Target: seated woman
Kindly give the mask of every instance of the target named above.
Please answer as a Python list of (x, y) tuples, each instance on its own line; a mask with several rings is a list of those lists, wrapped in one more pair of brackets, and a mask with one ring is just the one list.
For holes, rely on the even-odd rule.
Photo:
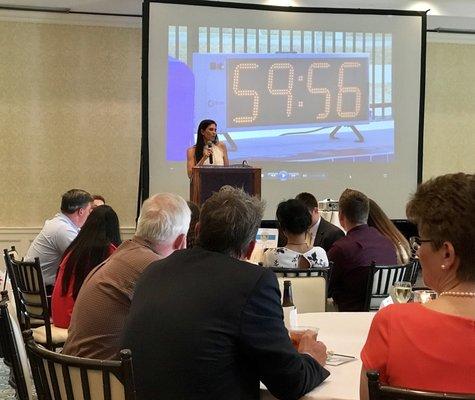
[(422, 272), (425, 284), (437, 292), (440, 297), (427, 303), (412, 303), (391, 305), (379, 311), (374, 318), (361, 357), (363, 365), (361, 373), (360, 399), (368, 399), (366, 370), (375, 370), (379, 372), (381, 381), (386, 385), (429, 391), (438, 391), (460, 393), (475, 393), (475, 254), (474, 250), (475, 236), (475, 175), (459, 173), (437, 177), (421, 184), (407, 205), (406, 211), (409, 219), (417, 224), (420, 237), (410, 238), (411, 245), (416, 251), (422, 266)]
[(370, 206), (368, 220), (368, 226), (371, 226), (377, 229), (381, 234), (389, 239), (393, 244), (396, 250), (397, 260), (398, 264), (406, 264), (410, 261), (411, 252), (409, 244), (407, 240), (388, 217), (385, 213), (375, 201), (371, 199), (369, 199)]
[(121, 242), (118, 217), (114, 210), (107, 204), (94, 208), (77, 236), (65, 251), (59, 267), (52, 296), (52, 318), (55, 326), (63, 328), (69, 327), (71, 317), (74, 304), (84, 280), (90, 271), (109, 257)]
[(267, 267), (290, 268), (303, 268), (326, 267), (329, 265), (327, 256), (325, 250), (320, 247), (313, 247), (308, 245), (306, 239), (306, 233), (311, 224), (311, 216), (305, 205), (295, 198), (279, 203), (277, 210), (276, 215), (280, 228), (287, 238), (287, 243), (285, 247), (279, 247), (275, 249), (268, 249), (264, 254), (263, 265)]
[(197, 138), (196, 145), (187, 149), (187, 173), (189, 178), (191, 178), (192, 172), (192, 168), (195, 166), (209, 165), (228, 166), (229, 162), (227, 153), (227, 149), (224, 143), (219, 142), (216, 130), (217, 130), (216, 122), (212, 120), (204, 120), (200, 122), (197, 131)]

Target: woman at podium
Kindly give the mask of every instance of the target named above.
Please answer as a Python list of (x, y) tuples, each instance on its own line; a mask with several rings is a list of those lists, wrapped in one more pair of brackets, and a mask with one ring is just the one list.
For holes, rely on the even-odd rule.
[(197, 131), (197, 140), (195, 145), (187, 149), (187, 173), (189, 178), (191, 178), (192, 172), (192, 167), (197, 166), (208, 165), (229, 166), (226, 144), (219, 142), (217, 135), (217, 125), (215, 121), (207, 119), (200, 122)]

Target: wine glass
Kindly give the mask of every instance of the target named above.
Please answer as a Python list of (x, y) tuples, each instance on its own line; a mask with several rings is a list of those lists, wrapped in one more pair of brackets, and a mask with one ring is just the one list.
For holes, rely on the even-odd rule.
[(412, 291), (412, 287), (411, 282), (405, 281), (400, 281), (394, 283), (391, 296), (393, 300), (394, 303), (407, 303), (411, 297)]

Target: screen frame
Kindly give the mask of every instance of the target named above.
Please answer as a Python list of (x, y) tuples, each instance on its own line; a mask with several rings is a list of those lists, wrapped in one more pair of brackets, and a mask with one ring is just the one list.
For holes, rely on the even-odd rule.
[(419, 117), (417, 172), (417, 184), (422, 183), (423, 167), (423, 151), (424, 129), (425, 101), (426, 62), (427, 28), (427, 11), (415, 11), (388, 9), (339, 8), (317, 7), (305, 7), (279, 6), (259, 4), (224, 2), (219, 2), (204, 0), (143, 0), (142, 35), (142, 118), (141, 141), (140, 170), (139, 181), (137, 215), (138, 216), (141, 203), (149, 197), (150, 191), (149, 146), (149, 92), (148, 88), (149, 82), (149, 19), (151, 3), (160, 3), (197, 6), (274, 11), (298, 13), (342, 14), (387, 15), (412, 16), (421, 17), (421, 43)]

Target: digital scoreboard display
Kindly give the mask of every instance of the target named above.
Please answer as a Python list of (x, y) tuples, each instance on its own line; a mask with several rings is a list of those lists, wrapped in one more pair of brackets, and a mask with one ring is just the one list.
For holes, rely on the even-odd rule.
[(314, 126), (355, 125), (369, 123), (369, 64), (367, 55), (358, 53), (333, 53), (329, 54), (231, 54), (195, 54), (193, 67), (196, 91), (200, 96), (195, 98), (196, 121), (212, 115), (218, 122), (219, 127), (229, 132), (235, 131)]

